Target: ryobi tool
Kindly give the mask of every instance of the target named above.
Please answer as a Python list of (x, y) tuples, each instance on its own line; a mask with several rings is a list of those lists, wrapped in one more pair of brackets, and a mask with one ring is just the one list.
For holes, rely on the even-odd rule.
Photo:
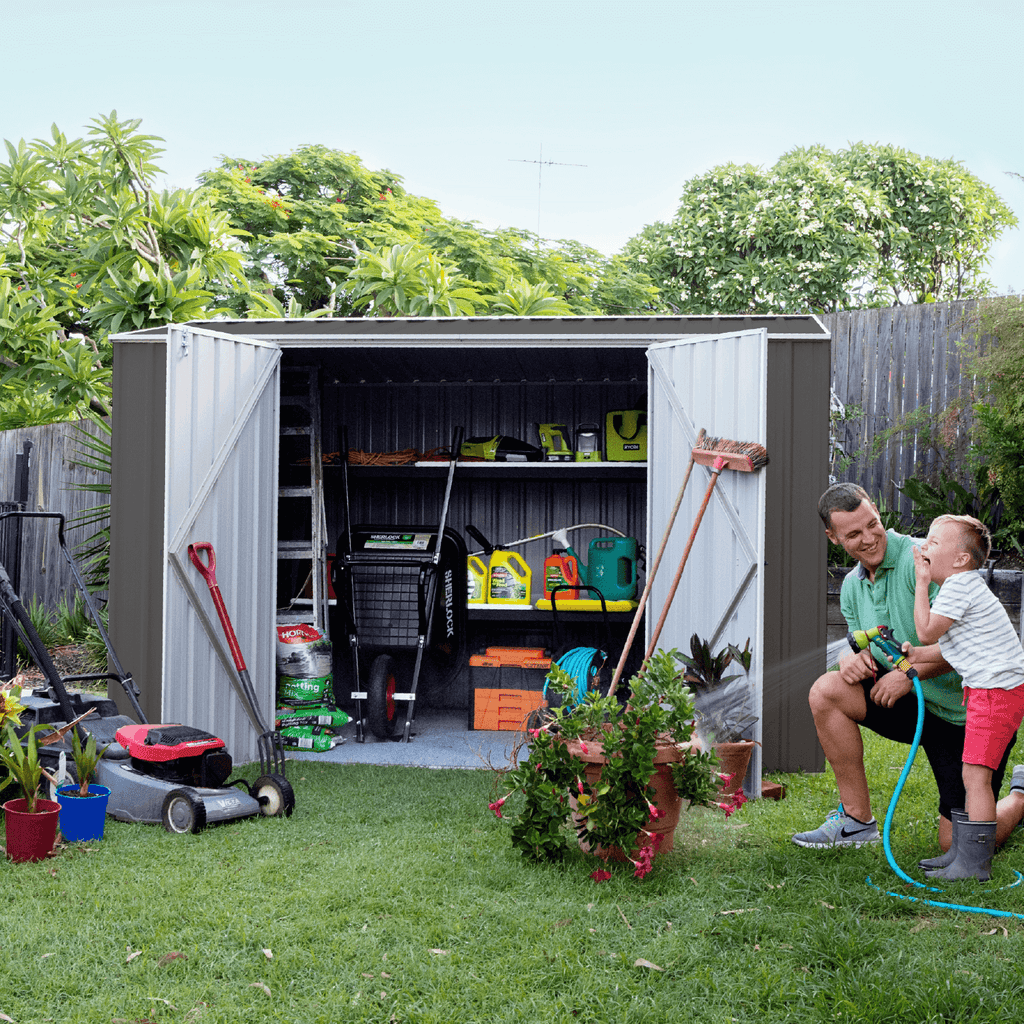
[(544, 453), (544, 460), (551, 462), (566, 462), (573, 461), (574, 457), (572, 450), (566, 440), (564, 433), (565, 424), (549, 423), (538, 423), (537, 427)]
[(523, 462), (530, 461), (543, 461), (544, 454), (540, 448), (518, 439), (502, 435), (495, 435), (488, 437), (472, 437), (465, 440), (460, 446), (460, 457), (465, 458), (473, 458), (488, 461)]

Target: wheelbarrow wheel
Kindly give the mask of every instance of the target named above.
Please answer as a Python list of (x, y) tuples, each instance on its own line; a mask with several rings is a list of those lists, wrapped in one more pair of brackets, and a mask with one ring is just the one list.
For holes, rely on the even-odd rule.
[(253, 796), (260, 803), (260, 810), (263, 816), (290, 816), (294, 810), (295, 798), (293, 788), (286, 778), (278, 774), (269, 774), (258, 778), (253, 785), (251, 791)]
[(168, 793), (163, 802), (161, 815), (164, 828), (169, 832), (178, 834), (197, 833), (206, 827), (206, 809), (202, 798), (197, 794), (185, 788), (179, 788)]
[(379, 739), (389, 739), (393, 734), (404, 705), (400, 708), (395, 699), (397, 685), (395, 659), (389, 655), (379, 655), (372, 664), (367, 689), (367, 723), (372, 733)]

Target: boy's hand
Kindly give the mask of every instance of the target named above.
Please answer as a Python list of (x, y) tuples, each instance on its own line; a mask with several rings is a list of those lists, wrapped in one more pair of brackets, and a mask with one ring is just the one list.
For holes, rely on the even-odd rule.
[(923, 555), (921, 548), (915, 544), (912, 549), (914, 562), (916, 584), (920, 585), (923, 583), (927, 585), (931, 583), (931, 570), (929, 561)]

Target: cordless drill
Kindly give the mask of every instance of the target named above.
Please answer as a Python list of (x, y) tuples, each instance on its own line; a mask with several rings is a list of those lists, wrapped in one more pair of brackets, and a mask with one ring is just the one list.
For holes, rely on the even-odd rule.
[(919, 678), (918, 674), (908, 659), (903, 653), (899, 644), (894, 637), (890, 627), (886, 625), (880, 625), (867, 630), (848, 631), (847, 640), (852, 650), (856, 653), (867, 648), (870, 643), (875, 643), (892, 661), (896, 669), (905, 673), (912, 681)]

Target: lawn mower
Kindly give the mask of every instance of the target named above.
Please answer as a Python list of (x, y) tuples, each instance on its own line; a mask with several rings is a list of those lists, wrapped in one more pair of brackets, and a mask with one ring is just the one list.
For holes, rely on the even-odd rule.
[[(60, 513), (11, 512), (0, 514), (0, 520), (11, 517), (57, 520), (59, 548), (68, 563), (78, 591), (103, 642), (113, 672), (61, 677), (13, 586), (4, 565), (0, 565), (0, 613), (9, 620), (47, 682), (21, 698), (28, 711), (21, 716), (23, 730), (35, 724), (59, 726), (84, 718), (75, 727), (83, 743), (91, 732), (103, 753), (94, 781), (111, 789), (107, 812), (117, 820), (161, 824), (171, 833), (199, 832), (207, 825), (246, 817), (290, 815), (295, 805), (294, 793), (284, 774), (284, 754), (279, 736), (264, 728), (253, 690), (239, 652), (236, 659), (248, 713), (263, 729), (260, 745), (261, 774), (251, 785), (243, 780), (228, 781), (234, 765), (222, 739), (184, 724), (148, 724), (139, 702), (140, 690), (131, 675), (124, 671), (81, 574), (65, 543), (65, 517)], [(96, 694), (68, 692), (67, 684), (111, 679), (120, 685), (138, 721), (120, 713), (113, 699)], [(74, 777), (69, 733), (59, 742), (41, 747), (40, 755), (48, 771), (55, 775), (63, 751), (68, 772)], [(238, 647), (225, 612), (221, 616), (233, 653)], [(213, 600), (220, 613), (222, 604), (217, 591)]]

